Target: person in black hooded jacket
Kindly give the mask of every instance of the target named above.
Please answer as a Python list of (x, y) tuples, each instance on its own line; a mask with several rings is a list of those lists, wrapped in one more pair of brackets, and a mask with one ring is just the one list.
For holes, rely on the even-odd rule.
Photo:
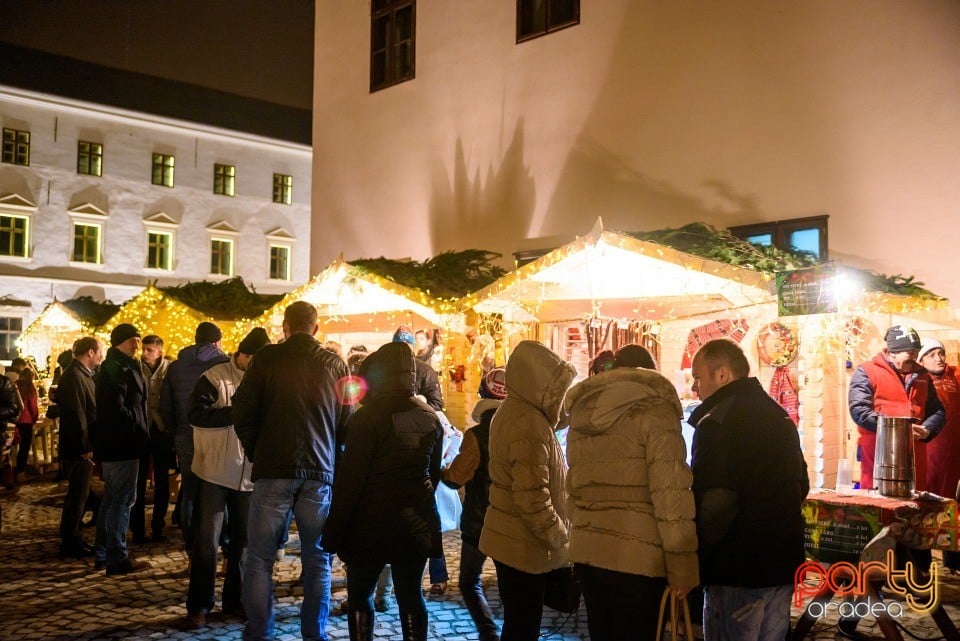
[(348, 421), (345, 449), (335, 477), (331, 510), (323, 534), (323, 548), (339, 555), (347, 567), (350, 641), (372, 640), (374, 627), (373, 596), (378, 576), (385, 564), (391, 563), (404, 641), (426, 640), (427, 616), (420, 585), (427, 558), (441, 554), (440, 524), (433, 493), (440, 478), (443, 430), (434, 410), (414, 397), (415, 375), (414, 355), (406, 344), (388, 343), (367, 358), (361, 366), (361, 375), (367, 382), (369, 391), (363, 405)]

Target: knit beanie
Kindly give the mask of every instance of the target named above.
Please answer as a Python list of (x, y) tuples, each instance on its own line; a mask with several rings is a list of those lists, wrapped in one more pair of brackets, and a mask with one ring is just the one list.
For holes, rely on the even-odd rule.
[(203, 321), (197, 327), (195, 333), (195, 344), (215, 343), (221, 340), (222, 336), (221, 330), (214, 323)]
[(917, 357), (918, 361), (930, 352), (936, 349), (944, 349), (943, 343), (936, 339), (927, 338), (922, 341), (919, 353)]
[(918, 333), (912, 328), (902, 325), (898, 325), (889, 328), (886, 333), (884, 339), (886, 343), (888, 352), (895, 353), (908, 351), (919, 350), (921, 346), (921, 342)]
[(110, 343), (112, 347), (115, 347), (134, 337), (140, 337), (140, 332), (134, 325), (127, 323), (122, 323), (114, 327), (110, 336)]
[(415, 346), (415, 339), (413, 333), (409, 327), (401, 325), (397, 329), (393, 336), (392, 341), (395, 342), (401, 342), (409, 344), (411, 346)]
[(481, 398), (501, 400), (505, 398), (507, 394), (505, 378), (505, 369), (501, 367), (492, 369), (484, 375), (481, 380), (479, 392)]
[(238, 347), (238, 351), (247, 355), (254, 355), (261, 348), (271, 342), (264, 328), (260, 327), (254, 327), (240, 343)]

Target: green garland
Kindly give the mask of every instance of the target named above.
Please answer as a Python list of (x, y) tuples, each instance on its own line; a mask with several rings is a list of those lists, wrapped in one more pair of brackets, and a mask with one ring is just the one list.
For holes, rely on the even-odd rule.
[(89, 327), (98, 327), (115, 315), (121, 306), (110, 301), (98, 301), (89, 296), (82, 296), (63, 301), (63, 305), (72, 311), (82, 323)]
[(352, 265), (393, 281), (401, 285), (423, 291), (437, 298), (456, 298), (483, 288), (506, 274), (505, 270), (491, 262), (501, 257), (499, 253), (484, 250), (471, 249), (460, 251), (446, 251), (424, 261), (398, 261), (382, 257), (353, 260), (348, 262)]
[[(726, 230), (719, 230), (708, 224), (696, 222), (675, 229), (671, 228), (646, 232), (626, 232), (631, 236), (642, 240), (655, 242), (681, 251), (728, 264), (746, 267), (764, 273), (772, 273), (810, 267), (823, 264), (816, 256), (808, 252), (781, 249), (771, 246), (754, 244), (737, 237)], [(899, 275), (889, 276), (869, 270), (844, 267), (844, 271), (854, 272), (867, 290), (920, 298), (942, 300), (939, 296), (923, 287), (924, 283)]]
[(283, 295), (266, 295), (258, 294), (246, 285), (240, 276), (218, 282), (203, 281), (158, 288), (165, 294), (198, 311), (218, 319), (231, 320), (255, 317), (280, 300)]

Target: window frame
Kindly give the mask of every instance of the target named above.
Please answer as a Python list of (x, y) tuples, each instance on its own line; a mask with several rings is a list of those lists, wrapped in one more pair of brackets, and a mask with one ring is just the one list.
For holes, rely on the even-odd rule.
[[(232, 278), (235, 274), (235, 250), (236, 246), (235, 239), (222, 234), (211, 234), (210, 240), (209, 265), (209, 275), (215, 277)], [(230, 246), (229, 261), (229, 267), (227, 273), (213, 271), (214, 243), (224, 243)], [(222, 266), (222, 259), (218, 261)]]
[[(369, 52), (370, 56), (369, 65), (369, 78), (370, 94), (416, 78), (416, 23), (417, 19), (416, 0), (379, 0), (384, 5), (378, 9), (374, 7), (378, 0), (372, 0), (371, 5)], [(396, 14), (409, 7), (411, 11), (411, 34), (409, 40), (398, 43), (393, 39)], [(408, 41), (411, 49), (411, 58), (409, 75), (400, 77), (395, 73), (398, 47)], [(374, 49), (374, 38), (377, 20), (388, 16), (385, 47), (381, 49)], [(379, 84), (375, 84), (374, 70), (374, 56), (382, 52), (385, 57), (385, 65), (384, 80)]]
[(214, 163), (214, 170), (213, 193), (216, 195), (221, 195), (231, 197), (235, 197), (236, 193), (236, 166), (228, 164)]
[[(151, 271), (168, 272), (173, 271), (175, 239), (175, 234), (172, 230), (146, 229), (146, 235), (145, 268)], [(162, 236), (167, 238), (168, 244), (166, 251), (166, 259), (162, 265), (154, 265), (150, 264), (151, 236)]]
[[(3, 127), (0, 139), (0, 163), (20, 166), (30, 166), (31, 139), (31, 132), (28, 130), (21, 130), (10, 127)], [(12, 140), (8, 140), (8, 134), (12, 134)], [(20, 139), (26, 137), (25, 141)]]
[[(103, 144), (90, 141), (78, 140), (77, 161), (77, 174), (95, 177), (102, 177), (103, 163)], [(83, 171), (82, 163), (85, 156), (87, 160), (87, 171)], [(95, 157), (98, 161), (96, 171), (93, 170), (93, 160)], [(82, 148), (83, 144), (89, 146), (85, 152)], [(97, 151), (93, 150), (95, 145), (98, 149)]]
[[(8, 328), (0, 327), (0, 358), (15, 358), (21, 354), (18, 343), (19, 339), (22, 335), (26, 325), (24, 316), (20, 315), (9, 315), (3, 311), (0, 311), (0, 325), (3, 325), (2, 321), (7, 321)], [(19, 321), (21, 327), (15, 335), (9, 325), (9, 321)], [(14, 336), (11, 341), (12, 347), (10, 351), (5, 346), (7, 336)], [(15, 356), (9, 356), (12, 352)]]
[(521, 29), (522, 22), (521, 20), (523, 4), (534, 0), (517, 0), (516, 5), (516, 43), (518, 44), (550, 34), (580, 24), (581, 16), (580, 1), (576, 0), (576, 18), (563, 23), (552, 25), (550, 21), (550, 8), (551, 0), (543, 0), (546, 13), (544, 20), (545, 27), (543, 31), (538, 31), (522, 34)]
[[(69, 261), (71, 265), (82, 266), (87, 267), (103, 265), (103, 241), (104, 227), (102, 221), (96, 221), (84, 218), (75, 218), (72, 222), (72, 244), (70, 260)], [(82, 227), (96, 230), (95, 244), (96, 260), (86, 260), (78, 257), (77, 252), (77, 232), (79, 227)], [(86, 246), (84, 252), (86, 255)]]
[[(23, 254), (8, 253), (2, 253), (4, 248), (0, 247), (0, 259), (7, 260), (29, 260), (31, 256), (31, 239), (32, 217), (30, 214), (5, 211), (0, 207), (0, 234), (4, 231), (2, 227), (2, 220), (5, 218), (13, 220), (22, 220), (24, 224), (23, 237)], [(15, 232), (16, 230), (10, 229), (11, 237)], [(12, 237), (10, 243), (14, 243)]]
[(273, 173), (273, 203), (277, 204), (292, 205), (293, 181), (293, 176), (288, 174)]
[[(286, 282), (292, 281), (292, 244), (284, 242), (270, 241), (268, 244), (268, 280)], [(281, 276), (275, 276), (273, 268), (274, 266), (274, 250), (282, 250), (286, 252), (285, 267), (285, 275)]]
[[(152, 185), (174, 188), (175, 184), (175, 155), (156, 152), (152, 152), (151, 181)], [(169, 173), (169, 185), (167, 181)], [(159, 172), (159, 182), (158, 179), (158, 170)], [(169, 159), (169, 164), (166, 163)]]
[(818, 215), (799, 218), (728, 227), (728, 231), (735, 236), (746, 241), (746, 237), (764, 234), (770, 234), (773, 241), (771, 245), (782, 250), (791, 250), (788, 240), (791, 233), (802, 230), (815, 229), (819, 232), (819, 242), (821, 250), (818, 259), (822, 261), (827, 261), (829, 256), (828, 237), (828, 221), (829, 215)]

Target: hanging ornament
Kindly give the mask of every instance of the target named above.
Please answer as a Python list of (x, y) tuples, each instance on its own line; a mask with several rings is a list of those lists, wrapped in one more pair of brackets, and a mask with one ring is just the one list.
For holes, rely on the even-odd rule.
[(774, 367), (785, 367), (794, 361), (798, 353), (798, 342), (792, 330), (780, 323), (775, 322), (767, 325), (760, 330), (757, 337), (759, 357), (763, 363)]

